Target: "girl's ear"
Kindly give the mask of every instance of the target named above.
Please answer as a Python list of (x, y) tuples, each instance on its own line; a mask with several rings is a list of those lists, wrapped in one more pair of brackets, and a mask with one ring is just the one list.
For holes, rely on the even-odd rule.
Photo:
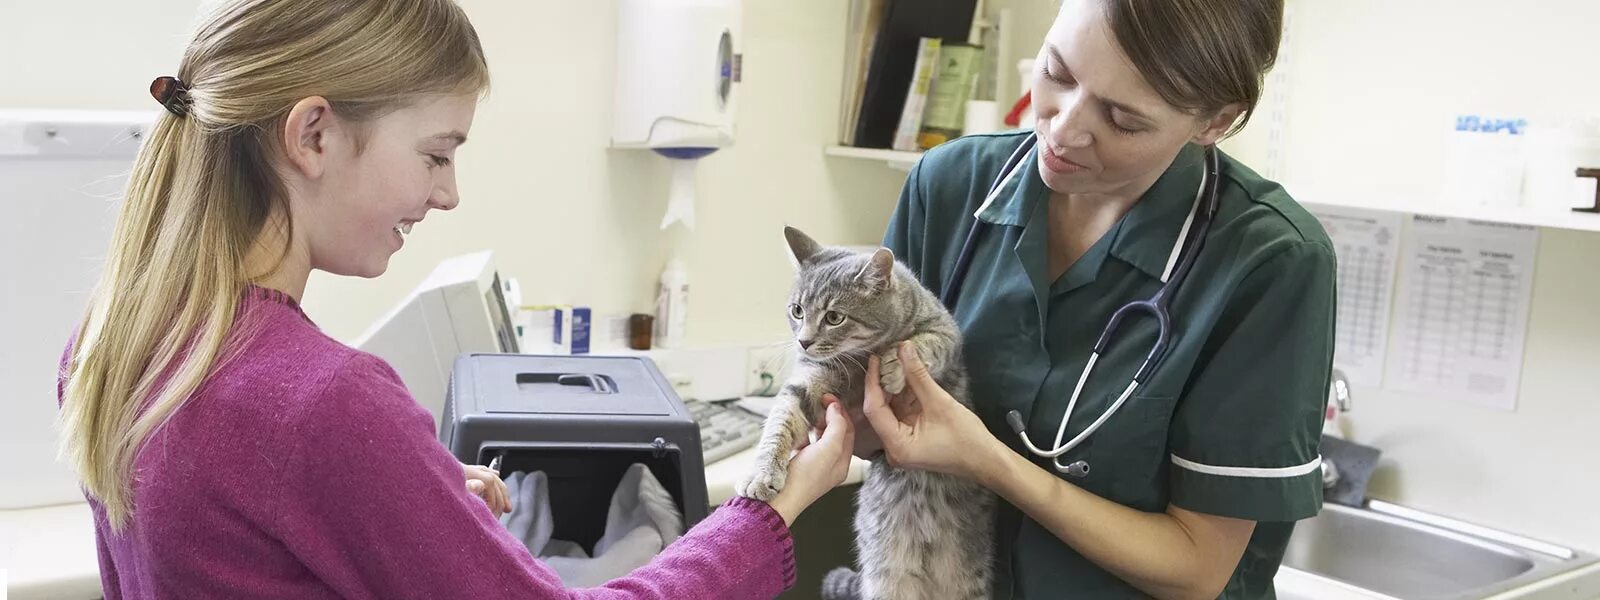
[(336, 121), (330, 104), (324, 97), (314, 96), (300, 100), (290, 111), (283, 129), (283, 146), (289, 166), (307, 178), (316, 179), (321, 177), (326, 167), (329, 134)]

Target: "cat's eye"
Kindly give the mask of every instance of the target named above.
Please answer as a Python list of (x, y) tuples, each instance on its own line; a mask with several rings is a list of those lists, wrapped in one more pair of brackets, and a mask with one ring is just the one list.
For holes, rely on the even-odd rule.
[(789, 308), (789, 316), (793, 319), (798, 321), (804, 319), (804, 312), (800, 305), (796, 304), (791, 304)]
[(846, 317), (843, 314), (833, 311), (827, 311), (824, 316), (824, 320), (828, 326), (837, 326), (843, 323)]

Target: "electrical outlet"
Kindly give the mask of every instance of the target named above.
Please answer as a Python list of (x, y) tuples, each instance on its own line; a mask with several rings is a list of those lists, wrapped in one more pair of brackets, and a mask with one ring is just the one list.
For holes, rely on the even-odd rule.
[(743, 396), (745, 392), (745, 378), (739, 369), (747, 363), (747, 347), (740, 345), (654, 349), (644, 353), (652, 360), (681, 398), (711, 401), (733, 399)]
[(747, 355), (746, 388), (748, 395), (775, 395), (787, 377), (792, 357), (793, 343), (787, 341), (782, 343), (751, 347)]

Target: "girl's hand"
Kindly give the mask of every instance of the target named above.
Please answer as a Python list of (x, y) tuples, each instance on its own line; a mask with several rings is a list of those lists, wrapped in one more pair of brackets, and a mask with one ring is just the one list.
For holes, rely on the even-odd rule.
[(512, 507), (507, 487), (497, 472), (485, 466), (462, 464), (467, 479), (466, 484), (468, 491), (479, 497), (485, 502), (496, 517), (500, 515), (511, 511)]
[(824, 417), (815, 433), (817, 441), (811, 443), (808, 436), (797, 440), (798, 449), (789, 464), (786, 484), (776, 497), (769, 504), (790, 524), (807, 507), (848, 478), (854, 434), (853, 424), (846, 415), (842, 405), (836, 401), (829, 402), (825, 399)]

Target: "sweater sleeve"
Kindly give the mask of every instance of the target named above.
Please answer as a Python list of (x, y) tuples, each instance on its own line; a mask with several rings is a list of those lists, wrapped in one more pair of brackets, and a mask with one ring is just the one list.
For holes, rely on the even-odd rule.
[(310, 571), (348, 598), (428, 598), (439, 597), (567, 599), (772, 598), (793, 584), (793, 543), (782, 520), (766, 503), (730, 501), (633, 573), (596, 588), (567, 589), (554, 571), (534, 558), (499, 522), (482, 500), (466, 490), (463, 467), (433, 436), (432, 417), (414, 401), (389, 366), (371, 355), (355, 354), (315, 400), (287, 415), (278, 443), (285, 459), (269, 492), (277, 495), (275, 533)]

